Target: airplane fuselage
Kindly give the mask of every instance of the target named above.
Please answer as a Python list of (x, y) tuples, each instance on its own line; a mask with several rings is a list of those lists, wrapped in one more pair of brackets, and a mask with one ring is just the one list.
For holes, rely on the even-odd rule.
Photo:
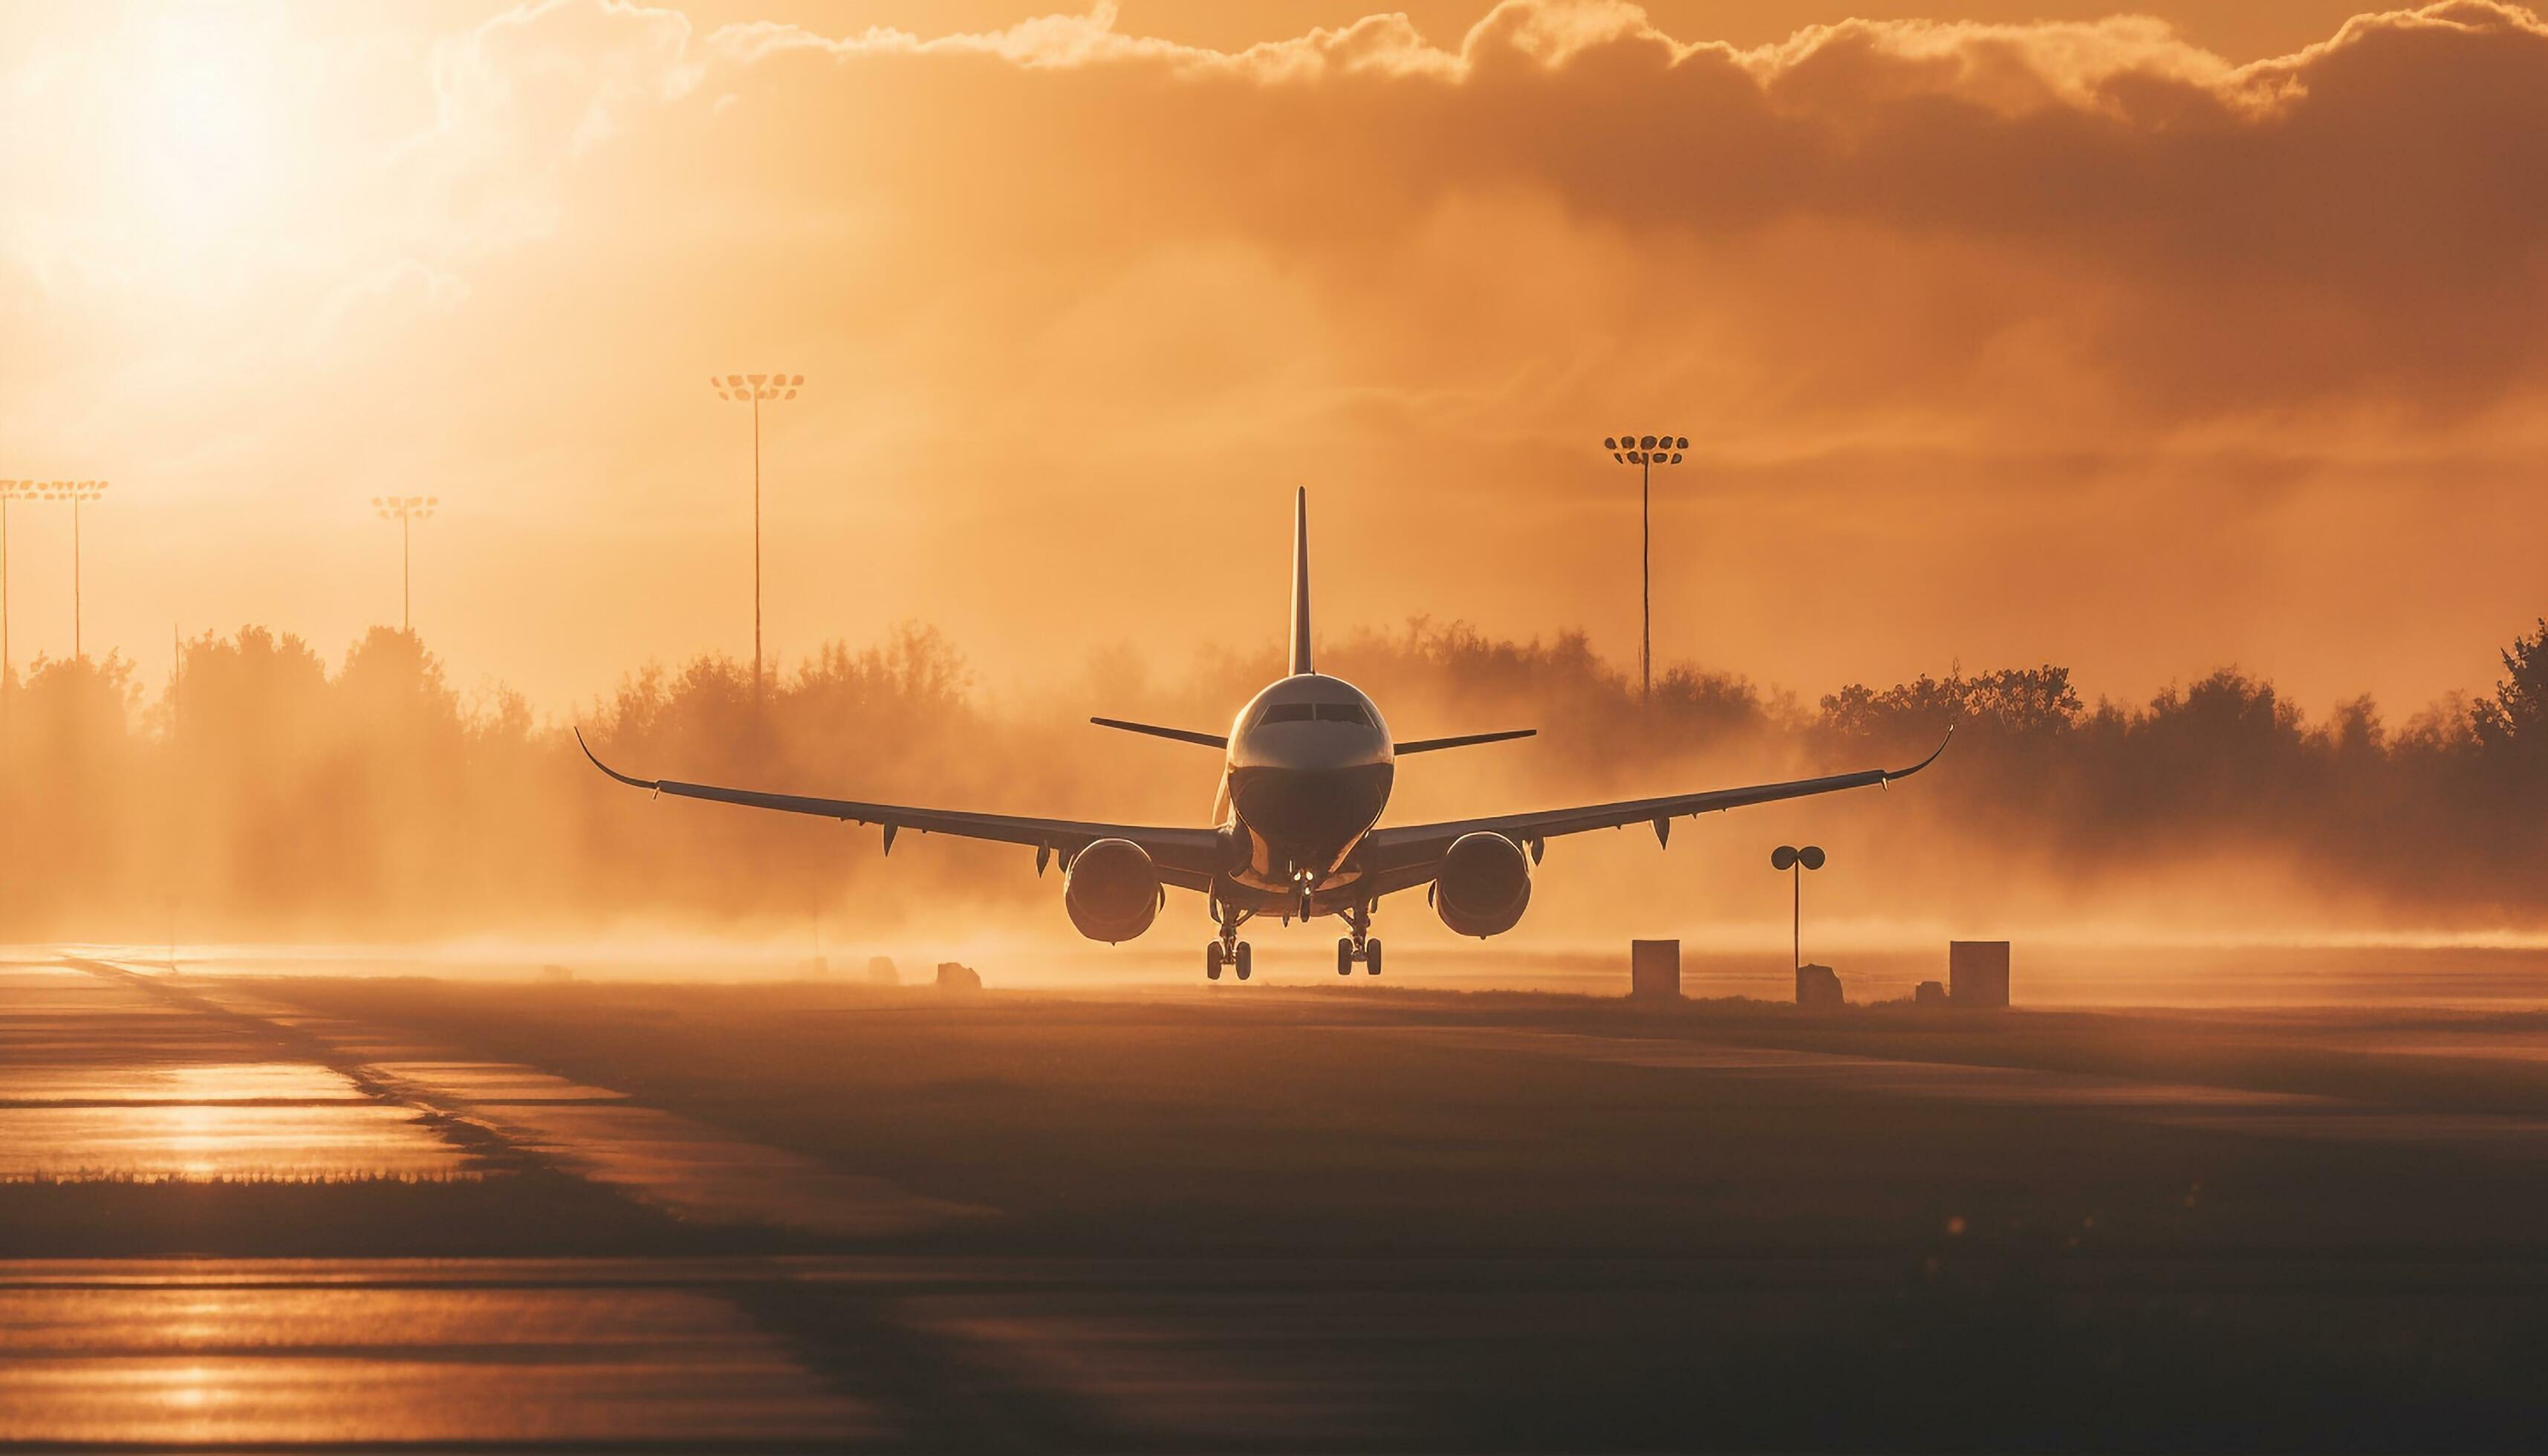
[(1303, 892), (1312, 894), (1314, 914), (1353, 898), (1354, 850), (1382, 816), (1394, 781), (1396, 755), (1387, 723), (1369, 696), (1341, 679), (1304, 672), (1276, 681), (1253, 697), (1232, 722), (1214, 819), (1244, 851), (1243, 860), (1215, 891), (1227, 903), (1279, 913), (1298, 909)]

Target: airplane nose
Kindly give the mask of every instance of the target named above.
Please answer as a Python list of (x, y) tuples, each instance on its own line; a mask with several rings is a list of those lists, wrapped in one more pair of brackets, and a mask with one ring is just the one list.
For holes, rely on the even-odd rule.
[(1233, 804), (1242, 820), (1281, 854), (1302, 864), (1321, 864), (1336, 856), (1372, 826), (1385, 806), (1395, 770), (1386, 762), (1342, 768), (1300, 769), (1268, 767), (1232, 771), (1230, 785)]

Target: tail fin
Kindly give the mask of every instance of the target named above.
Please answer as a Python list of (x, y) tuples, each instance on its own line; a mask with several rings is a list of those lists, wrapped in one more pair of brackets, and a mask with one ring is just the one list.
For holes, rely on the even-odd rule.
[(1297, 488), (1291, 618), (1290, 673), (1295, 676), (1313, 674), (1306, 500), (1306, 487)]

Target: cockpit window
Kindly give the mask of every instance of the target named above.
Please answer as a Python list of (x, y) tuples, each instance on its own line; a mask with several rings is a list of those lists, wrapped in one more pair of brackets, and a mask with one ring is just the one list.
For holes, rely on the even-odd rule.
[(1369, 727), (1374, 725), (1368, 710), (1357, 703), (1317, 703), (1296, 702), (1270, 705), (1257, 720), (1260, 724), (1313, 721), (1349, 723)]

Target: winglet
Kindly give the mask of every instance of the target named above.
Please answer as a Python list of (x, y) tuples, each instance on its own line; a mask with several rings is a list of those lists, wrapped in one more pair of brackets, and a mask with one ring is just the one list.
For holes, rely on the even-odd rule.
[(1306, 511), (1306, 487), (1298, 487), (1296, 493), (1295, 548), (1293, 568), (1289, 672), (1294, 676), (1312, 674), (1312, 636), (1309, 586), (1309, 562)]
[(580, 748), (594, 767), (610, 777), (626, 785), (653, 790), (661, 788), (658, 781), (640, 779), (620, 773), (612, 769), (597, 758), (584, 739), (579, 726), (574, 729), (575, 736)]
[(1885, 772), (1882, 781), (1888, 783), (1893, 779), (1909, 776), (1928, 767), (1938, 759), (1952, 740), (1956, 724), (1952, 723), (1938, 748), (1917, 764), (1905, 769)]

